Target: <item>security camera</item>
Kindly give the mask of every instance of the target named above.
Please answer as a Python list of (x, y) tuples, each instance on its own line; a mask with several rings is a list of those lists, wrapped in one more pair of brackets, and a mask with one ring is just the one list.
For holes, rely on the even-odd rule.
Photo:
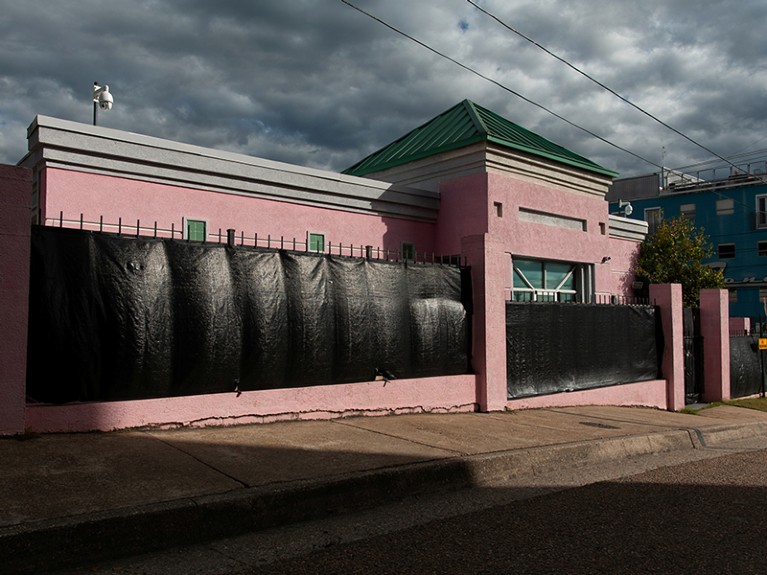
[(633, 208), (630, 202), (628, 201), (619, 200), (619, 210), (623, 210), (623, 212), (626, 217), (630, 216), (633, 212)]
[(98, 96), (98, 103), (101, 109), (105, 110), (109, 110), (112, 108), (114, 101), (113, 97), (109, 91), (108, 86), (104, 86), (103, 89)]
[(109, 85), (100, 86), (98, 82), (94, 82), (92, 95), (93, 105), (93, 125), (97, 125), (97, 111), (99, 108), (103, 110), (111, 110), (115, 100), (109, 91)]

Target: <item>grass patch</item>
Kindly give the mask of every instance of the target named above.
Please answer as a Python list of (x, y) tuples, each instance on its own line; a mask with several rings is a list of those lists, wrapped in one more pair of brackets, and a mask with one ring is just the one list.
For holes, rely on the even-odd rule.
[(767, 412), (767, 398), (763, 397), (759, 397), (757, 398), (752, 398), (732, 400), (725, 403), (732, 406), (742, 407)]
[(703, 410), (718, 406), (727, 405), (757, 410), (767, 412), (767, 397), (758, 397), (756, 398), (751, 398), (731, 400), (723, 402), (714, 402), (698, 409), (686, 408), (683, 409), (679, 412), (687, 414), (697, 415)]

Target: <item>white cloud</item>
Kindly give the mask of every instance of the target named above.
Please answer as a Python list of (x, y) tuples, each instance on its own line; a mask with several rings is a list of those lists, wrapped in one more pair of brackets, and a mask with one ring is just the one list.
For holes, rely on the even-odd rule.
[[(437, 56), (338, 1), (273, 0), (251, 3), (228, 0), (151, 0), (106, 4), (92, 0), (43, 0), (32, 4), (0, 0), (0, 162), (16, 163), (26, 151), (25, 128), (38, 113), (89, 123), (92, 80), (109, 84), (116, 101), (113, 111), (100, 117), (103, 125), (191, 143), (303, 164), (340, 170), (467, 97), (519, 124), (626, 175), (651, 171), (653, 167), (604, 143)], [(484, 0), (483, 7), (681, 131), (723, 155), (739, 152), (758, 141), (767, 126), (767, 74), (762, 31), (767, 23), (767, 13), (759, 0), (703, 0), (694, 6), (651, 0), (640, 3), (622, 0), (606, 3), (567, 0)], [(360, 6), (441, 51), (624, 148), (659, 163), (663, 145), (667, 163), (673, 167), (709, 158), (708, 154), (625, 104), (461, 0), (391, 1), (353, 0)]]

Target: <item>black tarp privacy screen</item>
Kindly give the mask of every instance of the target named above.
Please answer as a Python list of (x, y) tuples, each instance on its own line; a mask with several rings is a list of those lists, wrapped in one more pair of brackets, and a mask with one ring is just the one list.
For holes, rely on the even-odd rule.
[(507, 382), (509, 399), (657, 379), (659, 366), (655, 307), (642, 306), (507, 302), (506, 313), (507, 339)]
[(761, 354), (767, 353), (758, 349), (758, 336), (730, 336), (730, 392), (732, 398), (745, 397), (763, 392), (763, 379)]
[(131, 238), (85, 231), (34, 226), (32, 237), (32, 252), (27, 396), (34, 402), (56, 402), (134, 399), (371, 381), (377, 368), (402, 379), (468, 373), (469, 271), (447, 266), (399, 263), (147, 238)]

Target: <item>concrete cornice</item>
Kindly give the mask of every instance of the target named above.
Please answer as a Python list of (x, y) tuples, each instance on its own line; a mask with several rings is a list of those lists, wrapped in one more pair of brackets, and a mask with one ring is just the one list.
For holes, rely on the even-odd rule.
[(381, 172), (370, 174), (371, 177), (415, 188), (432, 191), (437, 191), (441, 182), (473, 174), (490, 172), (509, 175), (516, 178), (538, 184), (599, 197), (604, 197), (612, 180), (608, 177), (580, 170), (571, 166), (537, 157), (483, 141), (482, 142), (391, 168)]
[(648, 223), (644, 221), (615, 215), (609, 215), (608, 223), (609, 227), (609, 236), (614, 238), (631, 240), (639, 242), (644, 241), (648, 233)]
[(46, 167), (68, 169), (173, 185), (351, 211), (432, 221), (436, 219), (440, 197), (434, 192), (410, 189), (395, 184), (293, 165), (240, 154), (185, 144), (98, 126), (94, 126), (38, 115), (28, 129), (28, 154), (19, 164), (38, 171)]

